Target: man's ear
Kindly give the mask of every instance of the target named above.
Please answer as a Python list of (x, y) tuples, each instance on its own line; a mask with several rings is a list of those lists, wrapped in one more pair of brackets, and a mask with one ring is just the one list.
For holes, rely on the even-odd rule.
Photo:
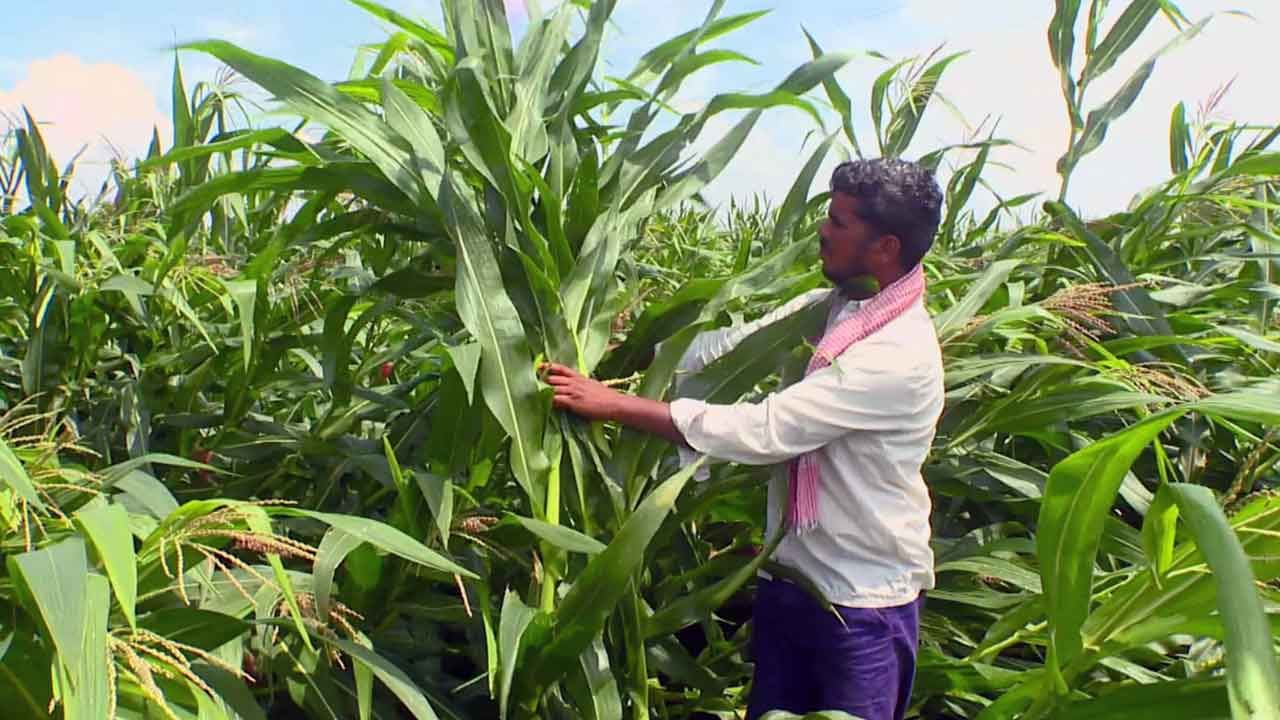
[(890, 263), (897, 263), (901, 257), (901, 250), (902, 244), (898, 236), (891, 234), (881, 235), (877, 244), (877, 248), (880, 252), (884, 253), (883, 262)]

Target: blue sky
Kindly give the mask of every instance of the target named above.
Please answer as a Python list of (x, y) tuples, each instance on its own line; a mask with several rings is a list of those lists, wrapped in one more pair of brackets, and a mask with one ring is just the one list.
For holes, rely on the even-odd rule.
[[(104, 14), (103, 3), (73, 0), (52, 4), (10, 1), (4, 12), (9, 33), (0, 54), (0, 110), (12, 112), (20, 105), (30, 106), (43, 122), (56, 155), (65, 158), (87, 143), (82, 169), (88, 187), (101, 174), (109, 143), (128, 155), (144, 148), (153, 125), (166, 123), (173, 43), (215, 36), (300, 66), (328, 80), (345, 79), (357, 46), (386, 37), (377, 20), (345, 0), (227, 0), (213, 5), (137, 0), (114, 0)], [(728, 0), (725, 14), (771, 8), (770, 15), (716, 43), (752, 55), (761, 65), (718, 65), (690, 83), (678, 101), (692, 108), (718, 90), (766, 90), (810, 56), (801, 29), (807, 27), (828, 50), (879, 51), (898, 58), (926, 53), (945, 42), (947, 49), (973, 51), (949, 70), (941, 89), (961, 112), (960, 116), (939, 105), (928, 113), (911, 154), (961, 140), (986, 117), (1001, 119), (1000, 131), (1024, 147), (999, 155), (1008, 168), (991, 176), (1002, 193), (1055, 190), (1053, 166), (1065, 140), (1062, 103), (1044, 43), (1044, 26), (1052, 12), (1051, 0), (805, 0)], [(1269, 47), (1280, 30), (1280, 4), (1270, 0), (1182, 0), (1181, 5), (1193, 18), (1232, 8), (1248, 9), (1257, 18), (1216, 17), (1206, 34), (1162, 60), (1139, 105), (1114, 128), (1105, 148), (1086, 160), (1073, 184), (1072, 201), (1091, 215), (1121, 208), (1141, 188), (1159, 180), (1167, 168), (1165, 134), (1171, 105), (1183, 99), (1193, 108), (1234, 77), (1232, 90), (1216, 110), (1216, 117), (1269, 122), (1280, 120), (1280, 95), (1271, 90)], [(813, 124), (793, 109), (768, 114), (742, 155), (710, 189), (713, 202), (761, 191), (778, 200), (785, 193), (804, 158), (803, 142)], [(620, 0), (605, 54), (609, 72), (624, 73), (644, 50), (699, 23), (710, 3), (704, 0)], [(869, 127), (865, 104), (871, 81), (884, 64), (863, 54), (842, 71), (839, 79), (854, 99), (863, 132)], [(437, 0), (384, 0), (389, 7), (439, 23)], [(217, 66), (208, 58), (187, 51), (181, 55), (188, 82), (211, 77)], [(1126, 77), (1140, 59), (1136, 56), (1104, 79), (1095, 103)], [(1169, 29), (1161, 24), (1139, 42), (1145, 53), (1169, 39)], [(708, 128), (708, 144), (732, 122), (726, 118)]]

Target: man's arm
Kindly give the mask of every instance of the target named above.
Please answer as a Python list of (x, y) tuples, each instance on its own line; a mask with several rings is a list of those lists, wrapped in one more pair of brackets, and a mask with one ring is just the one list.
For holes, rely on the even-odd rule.
[(554, 388), (553, 406), (558, 409), (567, 410), (590, 420), (615, 421), (642, 431), (657, 435), (677, 445), (685, 445), (684, 438), (672, 420), (668, 403), (625, 394), (612, 389), (600, 382), (583, 376), (570, 368), (557, 364), (544, 364), (542, 368), (546, 382)]
[(680, 362), (679, 370), (687, 373), (698, 372), (732, 350), (746, 338), (761, 329), (788, 317), (793, 314), (830, 295), (830, 290), (814, 290), (800, 295), (751, 322), (699, 333), (686, 351)]
[(715, 404), (687, 398), (672, 401), (668, 413), (689, 446), (708, 456), (747, 465), (768, 465), (784, 462), (819, 448), (851, 432), (909, 430), (931, 421), (933, 405), (941, 402), (941, 393), (933, 393), (934, 377), (909, 365), (905, 358), (859, 356), (853, 348), (834, 365), (818, 370), (792, 385), (755, 403)]
[(684, 398), (670, 404), (624, 395), (567, 367), (555, 365), (544, 366), (548, 383), (555, 387), (555, 407), (596, 420), (613, 420), (660, 436), (714, 458), (750, 465), (766, 465), (784, 462), (820, 447), (852, 431), (908, 429), (931, 417), (932, 406), (942, 400), (933, 391), (934, 377), (904, 366), (902, 357), (857, 358), (855, 354), (817, 372), (757, 403), (715, 404)]

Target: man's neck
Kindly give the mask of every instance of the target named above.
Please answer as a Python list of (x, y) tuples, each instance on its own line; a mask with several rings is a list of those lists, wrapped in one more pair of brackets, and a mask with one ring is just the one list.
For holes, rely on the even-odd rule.
[(841, 285), (840, 292), (847, 300), (862, 301), (869, 299), (877, 294), (882, 290), (903, 277), (906, 273), (898, 268), (888, 269), (856, 277)]

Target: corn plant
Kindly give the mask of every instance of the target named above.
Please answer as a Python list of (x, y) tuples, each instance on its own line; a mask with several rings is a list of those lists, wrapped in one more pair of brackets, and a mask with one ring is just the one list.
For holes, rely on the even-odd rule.
[[(1059, 196), (1029, 223), (1010, 217), (1037, 197), (999, 198), (981, 215), (972, 208), (1007, 141), (995, 136), (919, 151), (915, 132), (957, 56), (890, 59), (859, 107), (833, 75), (849, 59), (805, 38), (814, 58), (765, 94), (723, 93), (690, 114), (670, 109), (683, 82), (704, 66), (748, 58), (706, 44), (760, 18), (759, 12), (724, 17), (714, 1), (703, 24), (654, 48), (622, 79), (598, 76), (613, 2), (568, 3), (546, 16), (535, 11), (517, 44), (499, 2), (445, 2), (443, 30), (361, 0), (355, 1), (392, 28), (387, 42), (363, 48), (351, 76), (333, 84), (223, 42), (197, 43), (300, 118), (291, 128), (252, 128), (227, 74), (188, 93), (175, 63), (173, 136), (137, 163), (116, 165), (113, 198), (73, 203), (32, 119), (25, 119), (0, 167), (4, 345), (0, 364), (14, 457), (3, 462), (6, 574), (3, 697), (32, 716), (387, 717), (736, 717), (750, 683), (748, 596), (756, 569), (773, 566), (760, 528), (768, 470), (727, 465), (681, 468), (665, 441), (552, 415), (534, 366), (554, 359), (651, 398), (680, 393), (727, 403), (761, 396), (804, 360), (808, 313), (763, 331), (697, 376), (676, 376), (675, 363), (695, 333), (818, 287), (811, 236), (827, 195), (809, 193), (827, 155), (864, 155), (853, 112), (867, 108), (877, 150), (950, 170), (943, 227), (928, 262), (931, 307), (946, 356), (948, 405), (926, 473), (934, 495), (938, 587), (928, 594), (914, 707), (922, 717), (1265, 717), (1273, 699), (1277, 442), (1274, 231), (1277, 129), (1203, 123), (1175, 107), (1169, 132), (1171, 178), (1109, 217), (1083, 220), (1064, 202), (1071, 172), (1137, 97), (1154, 59), (1113, 99), (1084, 116), (1085, 92), (1161, 13), (1190, 37), (1200, 29), (1170, 3), (1091, 4), (1081, 52), (1073, 38), (1084, 3), (1060, 1), (1048, 34), (1073, 122)], [(777, 209), (739, 207), (723, 227), (695, 203), (767, 111), (807, 113), (821, 132), (784, 202)], [(689, 153), (712, 117), (740, 111), (740, 121), (702, 155)], [(73, 583), (83, 604), (46, 591), (54, 580)], [(92, 646), (86, 655), (70, 636), (79, 622)]]

